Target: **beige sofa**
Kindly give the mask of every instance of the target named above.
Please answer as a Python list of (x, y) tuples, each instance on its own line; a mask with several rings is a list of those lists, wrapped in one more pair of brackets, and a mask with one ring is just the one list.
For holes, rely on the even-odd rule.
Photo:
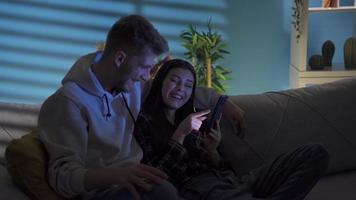
[[(272, 159), (278, 154), (304, 144), (313, 143), (320, 143), (324, 145), (331, 155), (330, 166), (327, 175), (319, 182), (306, 199), (311, 200), (333, 200), (337, 199), (348, 200), (356, 200), (356, 194), (356, 79), (350, 79), (313, 87), (276, 92), (272, 92), (254, 95), (246, 95), (232, 96), (231, 99), (241, 107), (246, 113), (247, 128), (243, 133), (245, 144), (240, 145), (232, 128), (227, 125), (223, 128), (227, 131), (223, 137), (221, 150), (226, 158), (230, 160), (236, 171), (246, 171)], [(14, 199), (21, 200), (30, 199), (19, 189), (13, 184), (5, 166), (6, 162), (4, 156), (5, 149), (10, 141), (30, 132), (36, 125), (40, 105), (17, 104), (11, 103), (0, 103), (0, 199)], [(247, 148), (242, 146), (247, 144)]]

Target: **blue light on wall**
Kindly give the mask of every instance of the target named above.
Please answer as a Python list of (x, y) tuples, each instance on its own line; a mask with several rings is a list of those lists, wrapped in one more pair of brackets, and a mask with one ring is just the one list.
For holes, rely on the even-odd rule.
[[(0, 0), (0, 101), (35, 103), (40, 103), (60, 86), (60, 81), (70, 67), (79, 56), (94, 51), (96, 44), (105, 40), (106, 33), (112, 24), (121, 17), (128, 14), (140, 14), (146, 16), (166, 38), (175, 57), (183, 57), (184, 49), (181, 45), (179, 34), (186, 29), (188, 24), (194, 25), (200, 30), (206, 30), (206, 25), (210, 17), (214, 29), (220, 32), (227, 43), (227, 47), (231, 54), (226, 56), (220, 65), (229, 67), (232, 71), (232, 80), (227, 83), (230, 87), (227, 94), (251, 94), (274, 90), (287, 89), (289, 81), (291, 1), (272, 0), (268, 1), (254, 0), (123, 0), (80, 0), (70, 1), (48, 0)], [(309, 23), (315, 25), (309, 28), (309, 40), (308, 54), (319, 53), (322, 43), (329, 38), (336, 43), (336, 51), (334, 61), (339, 62), (342, 58), (342, 45), (347, 36), (356, 35), (356, 13), (350, 15), (344, 14), (336, 16), (324, 16), (320, 14), (310, 17)], [(310, 2), (321, 4), (322, 0), (310, 0)], [(341, 3), (352, 2), (354, 0), (342, 0)]]
[(169, 0), (103, 1), (80, 0), (74, 1), (40, 0), (27, 1), (15, 0), (1, 0), (0, 5), (0, 101), (32, 103), (40, 103), (50, 95), (60, 86), (60, 82), (67, 71), (78, 57), (95, 50), (96, 44), (105, 40), (106, 32), (115, 21), (124, 15), (137, 13), (147, 17), (167, 39), (173, 54), (178, 57), (182, 57), (184, 52), (178, 35), (191, 23), (199, 28), (204, 27), (211, 16), (213, 25), (218, 28), (227, 39), (227, 35), (223, 30), (227, 23), (224, 13), (226, 6), (225, 0), (204, 0), (194, 1), (182, 0)]

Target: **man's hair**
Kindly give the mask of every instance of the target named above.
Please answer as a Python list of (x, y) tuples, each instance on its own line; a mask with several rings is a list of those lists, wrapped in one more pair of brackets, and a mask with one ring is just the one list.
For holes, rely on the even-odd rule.
[(159, 55), (163, 53), (168, 52), (169, 48), (167, 42), (159, 33), (149, 21), (143, 17), (139, 15), (131, 15), (123, 17), (119, 20), (113, 25), (108, 33), (104, 52), (104, 56), (112, 53), (120, 48), (124, 48), (129, 50), (138, 51), (142, 51), (147, 48), (153, 52), (154, 54)]

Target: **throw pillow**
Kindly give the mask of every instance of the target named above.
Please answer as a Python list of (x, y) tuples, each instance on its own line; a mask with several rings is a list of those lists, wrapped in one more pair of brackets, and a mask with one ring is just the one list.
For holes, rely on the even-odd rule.
[(12, 140), (8, 146), (5, 153), (7, 164), (7, 168), (15, 184), (25, 193), (32, 199), (37, 200), (60, 200), (64, 199), (57, 195), (54, 191), (49, 185), (46, 174), (47, 170), (48, 156), (44, 146), (38, 138), (37, 130), (33, 130), (31, 133), (24, 136), (19, 139)]

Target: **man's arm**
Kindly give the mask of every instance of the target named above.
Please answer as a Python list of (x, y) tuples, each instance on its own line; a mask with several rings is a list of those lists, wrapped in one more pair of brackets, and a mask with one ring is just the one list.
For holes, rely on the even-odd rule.
[(39, 133), (41, 141), (44, 143), (49, 156), (49, 163), (48, 170), (49, 182), (56, 192), (62, 196), (69, 198), (71, 198), (85, 191), (83, 184), (84, 177), (87, 170), (84, 166), (85, 157), (87, 145), (87, 126), (86, 122), (81, 115), (79, 109), (75, 104), (65, 97), (57, 93), (54, 95), (48, 98), (42, 106), (39, 116), (38, 123)]
[(133, 185), (141, 187), (146, 190), (150, 190), (152, 186), (146, 182), (141, 180), (146, 179), (159, 184), (163, 179), (167, 179), (167, 175), (157, 169), (143, 165), (137, 165), (125, 167), (106, 167), (98, 169), (87, 169), (85, 165), (85, 157), (87, 152), (88, 134), (87, 129), (88, 125), (80, 109), (74, 102), (63, 96), (51, 97), (44, 103), (39, 116), (39, 121), (40, 137), (47, 149), (49, 156), (49, 168), (48, 172), (50, 184), (58, 194), (67, 198), (71, 198), (81, 194), (87, 193), (94, 189), (118, 185), (127, 188), (138, 199), (138, 193)]

